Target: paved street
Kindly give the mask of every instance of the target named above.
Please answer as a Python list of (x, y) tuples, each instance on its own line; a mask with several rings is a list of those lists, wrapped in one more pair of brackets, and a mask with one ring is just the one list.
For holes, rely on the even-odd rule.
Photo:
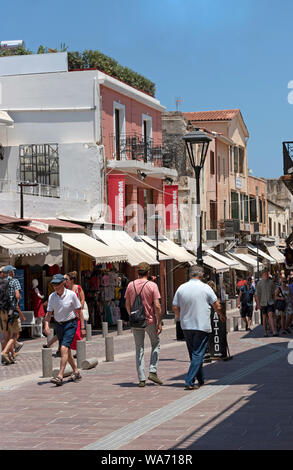
[[(0, 449), (106, 449), (132, 450), (209, 449), (292, 449), (293, 416), (291, 394), (293, 383), (292, 366), (288, 364), (288, 338), (263, 338), (262, 326), (258, 326), (251, 332), (235, 332), (228, 335), (230, 350), (234, 360), (223, 362), (215, 362), (205, 365), (206, 385), (199, 390), (189, 392), (184, 390), (184, 375), (188, 366), (188, 361), (185, 343), (176, 341), (173, 320), (166, 320), (163, 334), (159, 375), (164, 380), (164, 386), (160, 387), (149, 382), (144, 389), (138, 389), (132, 336), (128, 330), (118, 337), (115, 333), (115, 362), (106, 363), (103, 358), (104, 340), (99, 334), (87, 346), (88, 358), (95, 351), (100, 360), (97, 368), (83, 372), (83, 380), (78, 383), (65, 382), (62, 387), (55, 387), (46, 379), (41, 377), (41, 361), (40, 346), (44, 339), (27, 340), (15, 365), (1, 367), (0, 372), (0, 411), (3, 425), (0, 431)], [(145, 357), (149, 359), (149, 343)]]

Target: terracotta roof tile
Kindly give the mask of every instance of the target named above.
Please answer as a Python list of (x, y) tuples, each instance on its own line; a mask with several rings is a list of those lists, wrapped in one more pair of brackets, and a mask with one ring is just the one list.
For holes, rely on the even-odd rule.
[(30, 219), (25, 219), (17, 218), (5, 215), (1, 215), (0, 213), (0, 224), (2, 225), (14, 223), (26, 222), (30, 222)]
[(205, 121), (226, 120), (231, 120), (241, 111), (238, 109), (231, 109), (229, 110), (223, 110), (207, 111), (193, 112), (189, 112), (183, 113), (186, 119), (190, 121)]

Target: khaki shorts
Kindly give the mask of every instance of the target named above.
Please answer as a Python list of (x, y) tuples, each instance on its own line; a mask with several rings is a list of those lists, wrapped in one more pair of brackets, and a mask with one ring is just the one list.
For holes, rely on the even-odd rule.
[(7, 327), (8, 313), (3, 311), (0, 311), (0, 331), (5, 332), (3, 333), (7, 332)]
[(0, 312), (0, 330), (4, 333), (8, 332), (9, 336), (16, 334), (18, 334), (21, 330), (21, 321), (19, 318), (15, 320), (14, 319), (14, 323), (8, 322), (8, 314), (9, 313), (1, 311), (3, 312)]

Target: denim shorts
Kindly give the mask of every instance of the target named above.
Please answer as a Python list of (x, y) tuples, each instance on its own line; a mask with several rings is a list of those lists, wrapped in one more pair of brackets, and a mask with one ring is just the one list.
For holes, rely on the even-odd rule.
[(56, 332), (60, 346), (67, 346), (69, 349), (72, 343), (77, 329), (78, 323), (77, 318), (74, 319), (62, 324), (56, 322)]

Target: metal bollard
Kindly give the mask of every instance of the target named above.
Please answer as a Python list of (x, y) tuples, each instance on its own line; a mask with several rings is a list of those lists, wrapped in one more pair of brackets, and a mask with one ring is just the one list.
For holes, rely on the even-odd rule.
[(50, 329), (50, 332), (48, 336), (47, 337), (47, 345), (50, 340), (51, 342), (51, 340), (54, 336), (54, 330), (52, 329)]
[(53, 367), (53, 365), (52, 350), (49, 348), (45, 349), (42, 349), (42, 365), (43, 377), (52, 377)]
[(113, 362), (114, 360), (114, 338), (111, 336), (106, 336), (105, 339), (105, 348), (106, 362)]
[(102, 329), (103, 337), (106, 337), (108, 334), (108, 322), (102, 322)]
[(123, 333), (123, 322), (120, 318), (118, 321), (117, 319), (117, 335), (122, 335)]
[(92, 328), (91, 324), (88, 324), (87, 322), (86, 327), (86, 341), (91, 341), (92, 339)]
[(76, 351), (77, 359), (77, 367), (80, 368), (82, 363), (86, 358), (86, 342), (82, 340), (80, 340), (76, 342), (76, 347), (77, 347)]

